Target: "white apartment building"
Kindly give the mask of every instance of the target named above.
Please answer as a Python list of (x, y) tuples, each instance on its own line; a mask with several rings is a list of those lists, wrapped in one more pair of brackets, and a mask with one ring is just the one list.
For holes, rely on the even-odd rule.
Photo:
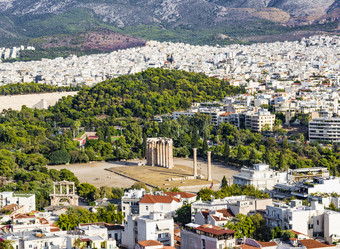
[(280, 203), (276, 203), (267, 206), (265, 218), (268, 226), (272, 228), (279, 226), (283, 229), (291, 229), (298, 232), (306, 235), (310, 237), (320, 236), (325, 238), (326, 241), (329, 240), (331, 235), (340, 235), (340, 228), (337, 223), (333, 222), (332, 218), (340, 218), (340, 213), (333, 211), (324, 209), (324, 205), (320, 204), (316, 201), (312, 201), (311, 206), (303, 206), (301, 200), (292, 200), (290, 205)]
[(308, 130), (309, 132), (309, 141), (316, 141), (335, 142), (337, 143), (340, 142), (340, 118), (334, 118), (330, 117), (332, 118), (316, 118), (310, 121)]
[(19, 208), (23, 207), (25, 213), (28, 213), (32, 211), (36, 210), (35, 199), (35, 195), (33, 194), (16, 194), (13, 192), (1, 192), (0, 195), (0, 209), (4, 208), (6, 206), (13, 204), (17, 204)]
[(176, 210), (180, 208), (183, 204), (183, 201), (180, 199), (172, 196), (166, 195), (157, 195), (145, 194), (139, 203), (139, 215), (142, 216), (149, 215), (153, 212), (159, 212), (163, 213), (165, 217), (173, 217), (175, 213)]
[(267, 126), (268, 126), (269, 130), (272, 130), (275, 122), (275, 114), (271, 114), (267, 109), (262, 109), (257, 112), (248, 114), (245, 115), (245, 128), (249, 128), (254, 132), (261, 132), (264, 127)]
[(35, 228), (34, 229), (16, 232), (3, 233), (0, 237), (5, 240), (11, 240), (13, 245), (15, 249), (32, 249), (36, 248), (53, 249), (70, 249), (75, 247), (76, 243), (80, 243), (77, 247), (92, 248), (98, 248), (117, 249), (116, 241), (112, 239), (108, 239), (107, 234), (107, 229), (104, 227), (92, 225), (86, 225), (84, 226), (78, 227), (74, 230), (70, 231), (64, 231), (48, 232), (43, 229), (39, 229)]
[(243, 195), (237, 196), (226, 197), (222, 199), (214, 199), (210, 201), (205, 201), (199, 200), (191, 204), (191, 219), (194, 223), (196, 214), (200, 212), (208, 211), (212, 213), (215, 211), (224, 212), (223, 210), (229, 210), (231, 214), (236, 215), (240, 213), (247, 215), (252, 213), (256, 213), (256, 211), (261, 210), (265, 210), (267, 205), (272, 205), (272, 199), (257, 199)]
[(163, 213), (154, 212), (149, 215), (143, 216), (133, 215), (129, 215), (125, 223), (124, 227), (124, 231), (122, 235), (122, 246), (123, 246), (129, 249), (134, 249), (139, 241), (152, 240), (156, 240), (160, 242), (166, 246), (174, 246), (174, 223), (173, 218), (165, 218)]
[(285, 183), (288, 178), (288, 172), (281, 172), (275, 171), (269, 168), (269, 165), (265, 164), (254, 164), (252, 168), (243, 167), (239, 174), (233, 175), (233, 183), (239, 185), (252, 185), (257, 188), (261, 190), (267, 189), (272, 190), (275, 184), (280, 183)]
[(122, 212), (125, 218), (125, 220), (127, 216), (131, 214), (138, 214), (139, 212), (139, 202), (146, 193), (147, 192), (143, 189), (137, 190), (139, 189), (132, 189), (130, 190), (125, 192), (123, 197), (121, 199), (121, 206)]

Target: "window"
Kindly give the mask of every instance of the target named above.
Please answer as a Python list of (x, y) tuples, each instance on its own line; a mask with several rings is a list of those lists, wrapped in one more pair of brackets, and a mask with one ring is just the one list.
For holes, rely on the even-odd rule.
[(149, 210), (147, 205), (146, 208), (147, 212)]
[(202, 239), (202, 249), (203, 249), (207, 248), (205, 246), (205, 241), (206, 240)]
[(29, 248), (32, 248), (32, 245), (29, 245)]
[(317, 220), (317, 225), (319, 225), (319, 220)]

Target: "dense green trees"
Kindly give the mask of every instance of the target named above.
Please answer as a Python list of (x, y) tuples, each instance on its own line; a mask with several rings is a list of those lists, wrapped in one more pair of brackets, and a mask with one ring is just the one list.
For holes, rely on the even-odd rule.
[(253, 196), (257, 198), (269, 198), (269, 196), (267, 193), (263, 193), (259, 190), (255, 188), (252, 186), (241, 186), (234, 184), (230, 186), (226, 185), (222, 186), (219, 190), (215, 191), (209, 188), (204, 188), (200, 190), (197, 194), (198, 198), (203, 199), (201, 200), (206, 201), (211, 200), (212, 197), (219, 198), (223, 198), (231, 196), (242, 195)]
[[(64, 98), (48, 110), (32, 110), (24, 106), (21, 111), (5, 110), (0, 114), (0, 174), (13, 181), (2, 188), (22, 192), (37, 192), (37, 206), (40, 208), (47, 203), (52, 181), (67, 179), (74, 181), (79, 185), (79, 181), (67, 171), (46, 170), (45, 164), (71, 163), (106, 160), (117, 160), (143, 157), (145, 152), (145, 142), (148, 137), (161, 136), (172, 138), (174, 143), (174, 156), (190, 156), (193, 148), (198, 148), (199, 156), (205, 157), (207, 149), (211, 151), (214, 160), (229, 163), (239, 167), (259, 162), (266, 162), (273, 168), (279, 170), (318, 166), (326, 167), (334, 174), (338, 174), (340, 167), (340, 156), (337, 146), (322, 147), (316, 143), (306, 144), (304, 134), (288, 137), (275, 133), (283, 140), (277, 140), (273, 137), (266, 137), (262, 134), (240, 129), (228, 123), (221, 124), (220, 127), (211, 126), (211, 116), (197, 113), (192, 117), (181, 116), (176, 121), (163, 115), (160, 123), (154, 121), (155, 116), (190, 107), (193, 102), (217, 100), (225, 96), (244, 92), (243, 89), (229, 86), (227, 82), (198, 74), (172, 70), (150, 69), (141, 73), (121, 77), (101, 83), (91, 88), (83, 88), (77, 96)], [(200, 192), (202, 199), (209, 199), (212, 195), (218, 198), (237, 194), (262, 195), (254, 189), (240, 189), (234, 186), (225, 186), (218, 191), (206, 190)], [(80, 187), (82, 197), (91, 200), (102, 197), (115, 198), (121, 195), (121, 191), (110, 188), (93, 189), (90, 185)], [(98, 140), (87, 140), (84, 148), (80, 148), (78, 142), (72, 139), (81, 131), (97, 131)], [(289, 143), (287, 139), (294, 139), (295, 143)], [(32, 85), (32, 90), (37, 86)]]
[(81, 87), (78, 86), (74, 87), (68, 86), (64, 86), (60, 87), (46, 84), (34, 83), (17, 83), (15, 84), (8, 84), (1, 86), (0, 87), (0, 95), (14, 95), (34, 93), (42, 93), (53, 92), (72, 91), (78, 91)]
[(244, 90), (240, 88), (231, 86), (226, 82), (221, 80), (208, 77), (202, 74), (190, 73), (183, 71), (156, 69), (148, 69), (146, 71), (132, 75), (122, 76), (118, 78), (98, 84), (91, 89), (83, 88), (77, 96), (65, 98), (56, 105), (52, 110), (59, 111), (66, 114), (73, 119), (77, 119), (80, 117), (89, 117), (104, 114), (115, 117), (136, 117), (149, 118), (155, 115), (169, 113), (175, 110), (189, 108), (193, 102), (198, 102), (218, 100), (223, 98), (228, 94), (234, 94), (243, 92)]
[(186, 224), (191, 222), (191, 204), (184, 204), (183, 206), (176, 211), (176, 214), (174, 218), (175, 222), (182, 223), (182, 224)]
[(121, 223), (124, 218), (122, 212), (119, 212), (116, 205), (110, 204), (106, 207), (99, 207), (96, 212), (92, 212), (84, 208), (76, 207), (78, 208), (69, 208), (66, 214), (61, 214), (57, 223), (58, 227), (64, 230), (71, 230), (77, 226), (81, 223), (105, 222), (108, 223)]
[(235, 220), (229, 221), (226, 225), (226, 227), (235, 231), (235, 237), (238, 238), (244, 238), (242, 237), (252, 238), (261, 241), (268, 241), (270, 238), (270, 231), (268, 227), (267, 228), (266, 223), (264, 219), (260, 214), (250, 215), (250, 216), (242, 214), (238, 214), (234, 219)]

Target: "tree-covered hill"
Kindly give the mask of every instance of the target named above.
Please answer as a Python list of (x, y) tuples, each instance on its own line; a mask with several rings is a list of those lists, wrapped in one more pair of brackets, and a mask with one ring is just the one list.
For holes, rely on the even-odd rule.
[(148, 118), (158, 114), (165, 114), (177, 110), (189, 108), (193, 102), (199, 102), (220, 100), (227, 95), (232, 95), (244, 92), (242, 88), (230, 86), (228, 82), (214, 78), (201, 74), (175, 70), (153, 69), (148, 69), (146, 71), (132, 75), (122, 76), (118, 78), (100, 83), (90, 89), (86, 88), (81, 90), (77, 96), (62, 99), (56, 106), (50, 110), (54, 112), (59, 111), (73, 119), (104, 114), (114, 118), (135, 116), (134, 117)]

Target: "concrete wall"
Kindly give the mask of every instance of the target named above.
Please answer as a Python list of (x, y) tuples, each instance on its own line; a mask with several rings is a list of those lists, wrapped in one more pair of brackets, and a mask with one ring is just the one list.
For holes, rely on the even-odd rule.
[(25, 105), (30, 108), (45, 109), (56, 104), (62, 97), (71, 95), (72, 96), (76, 95), (78, 93), (75, 91), (71, 92), (56, 92), (52, 93), (32, 94), (18, 95), (0, 96), (0, 111), (1, 113), (4, 109), (21, 110), (22, 106)]

